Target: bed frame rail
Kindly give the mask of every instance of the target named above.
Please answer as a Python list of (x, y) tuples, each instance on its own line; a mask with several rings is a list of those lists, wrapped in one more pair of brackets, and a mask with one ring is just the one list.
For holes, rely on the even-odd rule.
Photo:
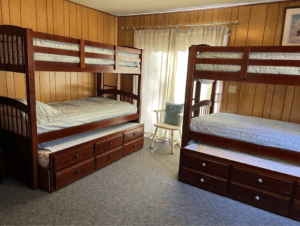
[[(66, 37), (48, 34), (37, 32), (33, 32), (33, 37), (37, 40), (57, 42), (61, 45), (71, 45), (69, 49), (58, 48), (49, 46), (50, 47), (42, 46), (34, 46), (34, 53), (47, 54), (65, 58), (70, 57), (75, 57), (80, 61), (76, 63), (72, 62), (56, 62), (44, 60), (36, 61), (35, 62), (36, 71), (58, 71), (79, 72), (112, 73), (135, 74), (140, 74), (141, 72), (140, 68), (119, 66), (119, 62), (123, 61), (141, 63), (141, 57), (142, 51), (138, 49), (125, 47), (89, 41), (81, 39), (77, 39)], [(85, 61), (88, 59), (110, 61), (114, 61), (114, 65), (89, 64)], [(110, 51), (110, 53), (105, 53), (87, 52), (85, 47), (91, 47), (100, 48), (106, 51)], [(130, 53), (138, 54), (138, 58), (131, 57), (119, 56), (119, 51)]]
[[(224, 65), (232, 65), (241, 66), (241, 70), (238, 72), (207, 71), (201, 70), (196, 70), (193, 74), (193, 79), (207, 79), (228, 81), (241, 82), (253, 83), (272, 84), (289, 85), (293, 85), (300, 86), (300, 76), (295, 75), (275, 74), (251, 73), (247, 73), (248, 66), (270, 66), (293, 67), (300, 67), (300, 60), (277, 60), (249, 59), (250, 53), (270, 53), (274, 52), (287, 53), (300, 53), (300, 46), (282, 46), (270, 47), (268, 46), (264, 47), (256, 46), (252, 47), (248, 46), (242, 47), (220, 47), (198, 46), (192, 46), (191, 49), (194, 49), (194, 54), (192, 58), (195, 64), (206, 64), (211, 65), (215, 64)], [(196, 58), (196, 54), (202, 52), (231, 52), (243, 54), (241, 59), (231, 59), (223, 58), (225, 59), (203, 58)]]
[(18, 135), (29, 138), (29, 132), (28, 117), (29, 111), (28, 106), (27, 106), (16, 100), (10, 98), (4, 97), (0, 97), (0, 129), (10, 132), (16, 135)]

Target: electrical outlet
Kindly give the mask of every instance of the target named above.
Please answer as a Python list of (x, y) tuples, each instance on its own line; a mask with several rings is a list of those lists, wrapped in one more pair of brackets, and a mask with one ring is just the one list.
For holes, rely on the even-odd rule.
[(229, 88), (228, 92), (231, 93), (236, 93), (236, 86), (229, 86)]

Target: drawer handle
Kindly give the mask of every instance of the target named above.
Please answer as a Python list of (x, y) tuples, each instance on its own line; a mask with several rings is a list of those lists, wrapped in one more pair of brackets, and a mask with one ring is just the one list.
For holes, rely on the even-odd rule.
[(205, 167), (207, 165), (204, 163), (202, 163), (202, 166)]
[(203, 184), (204, 180), (202, 177), (200, 180)]
[(259, 196), (257, 196), (254, 198), (258, 201), (260, 199)]
[(79, 156), (80, 155), (75, 155), (75, 159), (77, 159)]
[(137, 133), (133, 133), (133, 136), (137, 135), (135, 134)]
[(76, 171), (76, 174), (79, 174), (80, 172), (81, 171)]
[(112, 142), (110, 142), (109, 145), (112, 145)]
[(260, 178), (259, 180), (258, 178), (258, 182), (261, 183), (264, 181)]
[(133, 145), (133, 147), (136, 147), (136, 145)]

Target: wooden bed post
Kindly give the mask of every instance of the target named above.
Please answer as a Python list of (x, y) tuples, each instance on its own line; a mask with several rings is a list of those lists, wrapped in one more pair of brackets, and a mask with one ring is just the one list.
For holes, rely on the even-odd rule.
[(101, 97), (101, 88), (102, 90), (101, 85), (102, 85), (101, 82), (102, 84), (101, 80), (102, 78), (101, 73), (96, 73), (97, 83), (97, 97)]
[(141, 107), (142, 101), (141, 103), (142, 97), (142, 89), (143, 77), (144, 61), (145, 54), (144, 50), (142, 50), (141, 59), (140, 75), (138, 77), (138, 99), (137, 103), (138, 107), (138, 123), (141, 123)]
[(215, 80), (212, 85), (211, 99), (212, 105), (211, 104), (209, 114), (212, 114), (213, 112), (215, 103), (216, 89), (217, 80)]
[(184, 111), (184, 112), (183, 133), (181, 146), (184, 147), (188, 145), (188, 136), (190, 124), (191, 114), (192, 99), (193, 89), (193, 79), (195, 64), (196, 46), (191, 46), (189, 49), (189, 54), (188, 71), (187, 76), (185, 100)]
[(26, 29), (25, 42), (24, 40), (25, 48), (24, 47), (25, 55), (25, 64), (26, 80), (27, 100), (27, 104), (29, 109), (28, 120), (28, 125), (30, 125), (28, 129), (29, 135), (29, 148), (31, 152), (32, 158), (31, 166), (29, 166), (31, 173), (30, 178), (31, 176), (31, 188), (35, 190), (38, 188), (38, 168), (39, 164), (38, 159), (38, 141), (37, 136), (36, 113), (36, 107), (35, 84), (35, 70), (33, 54), (33, 37), (31, 29)]
[[(117, 90), (121, 90), (121, 75), (119, 72), (117, 75)], [(122, 96), (118, 95), (117, 96), (117, 100), (119, 101), (122, 99), (120, 97)]]
[[(196, 85), (195, 96), (195, 100), (194, 104), (198, 103), (200, 101), (201, 89), (201, 83), (200, 81), (196, 81)], [(199, 110), (197, 110), (194, 112), (194, 116), (199, 116)]]
[[(102, 73), (103, 79), (103, 90), (107, 89), (105, 87), (107, 84), (107, 73)], [(107, 96), (107, 94), (104, 94), (105, 99)]]

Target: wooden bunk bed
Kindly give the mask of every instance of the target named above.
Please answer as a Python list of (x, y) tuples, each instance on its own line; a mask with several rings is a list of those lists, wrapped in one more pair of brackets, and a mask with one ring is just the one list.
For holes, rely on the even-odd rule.
[[(250, 141), (246, 141), (237, 137), (227, 135), (228, 128), (226, 127), (218, 134), (213, 133), (214, 129), (226, 125), (227, 121), (222, 121), (218, 124), (206, 124), (213, 118), (232, 114), (222, 113), (214, 113), (214, 109), (217, 80), (238, 82), (255, 83), (300, 86), (300, 77), (298, 71), (300, 64), (300, 46), (262, 47), (223, 47), (191, 46), (189, 52), (188, 78), (187, 76), (182, 144), (180, 158), (179, 180), (184, 182), (231, 198), (293, 219), (300, 220), (300, 158), (299, 139), (300, 126), (298, 124), (246, 116), (233, 115), (237, 120), (234, 124), (242, 125), (241, 119), (267, 122), (272, 124), (274, 121), (283, 127), (291, 126), (295, 129), (288, 132), (296, 136), (295, 149), (290, 149), (279, 143), (277, 148), (273, 145), (261, 144), (254, 139)], [(209, 79), (212, 83), (211, 100), (200, 100), (201, 81)], [(195, 131), (195, 122), (201, 128), (207, 126), (206, 130)], [(196, 144), (191, 145), (191, 140), (201, 141), (200, 145)], [(273, 128), (265, 132), (271, 134), (277, 132)]]
[[(7, 97), (0, 97), (0, 138), (0, 146), (4, 149), (5, 166), (7, 171), (19, 179), (30, 185), (32, 189), (36, 189), (40, 186), (52, 192), (61, 187), (86, 175), (132, 152), (143, 147), (143, 127), (140, 123), (141, 111), (141, 103), (143, 56), (143, 50), (106, 44), (42, 33), (14, 26), (0, 26), (0, 70), (26, 74), (27, 104)], [(127, 100), (132, 104), (134, 99), (137, 104), (136, 113), (101, 120), (39, 134), (37, 128), (35, 81), (34, 71), (89, 72), (96, 73), (97, 97), (110, 95), (117, 101)], [(86, 142), (49, 155), (49, 169), (39, 166), (38, 145), (43, 143), (93, 131), (106, 128), (114, 133), (106, 133), (102, 136)], [(130, 74), (138, 77), (138, 93), (135, 94), (121, 90), (121, 74)], [(107, 73), (116, 74), (117, 78), (117, 86), (111, 89), (106, 89), (106, 79)], [(135, 123), (135, 126), (128, 126), (119, 131), (116, 126), (129, 122)], [(115, 129), (108, 129), (113, 125)]]

